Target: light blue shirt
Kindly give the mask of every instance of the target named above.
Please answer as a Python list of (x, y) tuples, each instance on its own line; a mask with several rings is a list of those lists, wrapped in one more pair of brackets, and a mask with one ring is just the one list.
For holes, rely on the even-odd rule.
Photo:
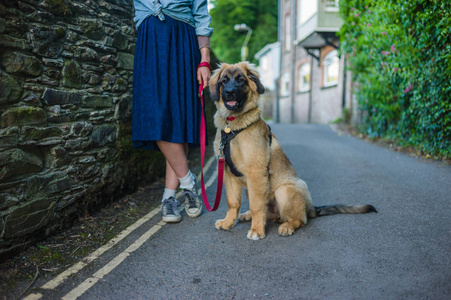
[(211, 18), (208, 13), (207, 0), (183, 0), (179, 1), (169, 0), (134, 0), (135, 15), (134, 19), (135, 25), (137, 29), (144, 20), (150, 16), (155, 16), (164, 22), (164, 14), (170, 17), (187, 23), (195, 28), (196, 35), (201, 36), (211, 36), (214, 30), (210, 27)]

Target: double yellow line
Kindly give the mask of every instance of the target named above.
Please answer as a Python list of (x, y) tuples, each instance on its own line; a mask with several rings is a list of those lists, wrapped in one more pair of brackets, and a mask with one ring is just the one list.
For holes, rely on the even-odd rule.
[[(75, 274), (117, 244), (135, 230), (161, 212), (159, 207), (153, 210), (130, 226), (125, 229), (118, 235), (107, 243), (99, 248), (81, 261), (72, 266), (42, 286), (41, 289), (49, 290), (53, 290), (66, 280), (70, 276)], [(153, 235), (167, 223), (160, 221), (142, 235), (130, 246), (110, 261), (103, 267), (63, 297), (64, 300), (76, 299), (98, 282), (102, 278), (113, 270), (119, 265), (132, 253), (140, 247)], [(40, 299), (44, 296), (40, 293), (33, 293), (24, 298), (26, 300), (31, 300)], [(215, 160), (214, 156), (209, 159), (204, 168), (205, 175)], [(212, 185), (217, 176), (215, 171), (206, 184), (206, 188)], [(200, 173), (197, 177), (200, 178)]]

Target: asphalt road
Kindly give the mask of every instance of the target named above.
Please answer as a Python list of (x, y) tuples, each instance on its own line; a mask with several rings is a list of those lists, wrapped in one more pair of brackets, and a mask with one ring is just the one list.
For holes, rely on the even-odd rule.
[[(191, 219), (184, 214), (182, 223), (159, 226), (160, 216), (155, 216), (93, 262), (52, 290), (35, 291), (42, 294), (44, 299), (58, 299), (96, 279), (95, 284), (84, 290), (79, 299), (451, 299), (451, 236), (450, 227), (451, 205), (451, 166), (419, 159), (372, 144), (332, 130), (327, 126), (311, 125), (274, 125), (272, 129), (301, 177), (308, 185), (315, 205), (342, 204), (373, 204), (380, 212), (362, 215), (339, 215), (317, 218), (290, 237), (280, 237), (277, 233), (278, 224), (268, 223), (266, 239), (251, 242), (246, 236), (250, 223), (239, 223), (229, 231), (218, 231), (214, 226), (215, 220), (223, 218), (227, 209), (225, 194), (218, 212), (205, 212), (197, 219)], [(138, 248), (119, 259), (115, 258), (153, 226), (159, 229)], [(94, 274), (108, 263), (115, 268), (100, 276)], [(208, 190), (209, 199), (214, 199), (215, 187), (214, 183)], [(248, 208), (248, 201), (244, 198), (242, 211)]]

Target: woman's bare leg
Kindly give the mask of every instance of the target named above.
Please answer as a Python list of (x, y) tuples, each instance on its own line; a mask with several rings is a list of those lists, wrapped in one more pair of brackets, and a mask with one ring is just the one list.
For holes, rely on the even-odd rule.
[[(188, 144), (176, 144), (163, 141), (157, 141), (158, 146), (166, 158), (167, 162), (166, 177), (166, 188), (176, 189), (181, 181), (181, 186), (184, 190), (183, 196), (185, 200), (181, 202), (185, 203), (185, 210), (189, 217), (196, 217), (200, 215), (202, 211), (202, 201), (197, 194), (196, 185), (193, 181), (195, 178), (193, 174), (190, 175), (187, 158), (188, 148)], [(189, 180), (191, 188), (187, 188), (187, 180)]]
[(188, 150), (188, 144), (171, 143), (164, 141), (156, 141), (157, 144), (166, 159), (166, 169), (165, 186), (166, 188), (176, 190), (179, 184), (179, 178), (183, 178), (189, 171), (187, 156)]
[(163, 141), (156, 141), (157, 144), (166, 159), (165, 191), (163, 195), (162, 208), (161, 206), (162, 217), (163, 221), (173, 223), (180, 222), (182, 218), (178, 209), (177, 210), (178, 203), (173, 197), (180, 183), (179, 178), (183, 178), (189, 171), (187, 157), (188, 144), (183, 144), (171, 143)]

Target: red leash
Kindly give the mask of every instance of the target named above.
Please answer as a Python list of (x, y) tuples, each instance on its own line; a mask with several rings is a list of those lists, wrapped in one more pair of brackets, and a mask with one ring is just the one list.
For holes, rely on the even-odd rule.
[[(201, 184), (202, 196), (204, 204), (206, 208), (209, 212), (217, 210), (219, 206), (221, 198), (223, 181), (224, 165), (225, 160), (222, 151), (218, 158), (218, 170), (217, 187), (215, 201), (212, 209), (210, 205), (208, 199), (206, 195), (206, 191), (204, 182), (203, 169), (205, 155), (206, 133), (206, 125), (204, 109), (203, 94), (203, 82), (199, 88), (199, 93), (201, 102), (202, 110), (200, 136), (201, 160)], [(205, 66), (211, 69), (210, 63), (205, 62), (201, 62), (197, 68)]]

